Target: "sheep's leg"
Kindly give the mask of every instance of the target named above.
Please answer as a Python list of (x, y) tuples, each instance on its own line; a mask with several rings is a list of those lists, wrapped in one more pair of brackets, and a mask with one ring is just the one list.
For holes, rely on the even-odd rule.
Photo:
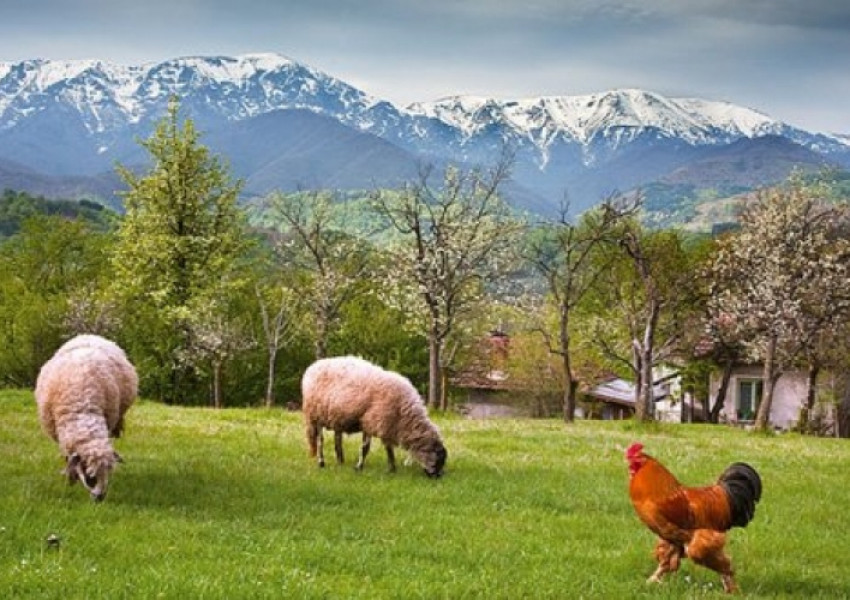
[(115, 426), (110, 432), (111, 437), (116, 438), (120, 438), (124, 428), (124, 421), (123, 416), (118, 419)]
[(365, 459), (369, 452), (371, 444), (371, 436), (364, 433), (362, 439), (361, 447), (359, 456), (358, 461), (355, 468), (361, 471), (364, 465)]
[(385, 447), (387, 455), (389, 471), (394, 473), (396, 470), (396, 465), (393, 446), (385, 443)]
[(321, 426), (316, 426), (315, 431), (315, 444), (317, 449), (318, 463), (318, 467), (324, 467), (325, 463), (323, 449), (323, 432)]
[(308, 443), (310, 456), (314, 458), (318, 458), (318, 465), (323, 468), (324, 464), (322, 443), (322, 428), (315, 422), (310, 421), (306, 427), (306, 435)]
[(344, 464), (343, 439), (343, 433), (340, 431), (335, 431), (335, 451), (336, 457), (338, 464)]

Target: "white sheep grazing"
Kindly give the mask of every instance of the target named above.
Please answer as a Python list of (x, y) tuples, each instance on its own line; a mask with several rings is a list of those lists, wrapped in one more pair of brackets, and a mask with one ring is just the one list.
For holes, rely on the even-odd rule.
[(318, 466), (324, 466), (322, 429), (334, 430), (337, 461), (343, 463), (342, 433), (363, 432), (363, 437), (357, 469), (362, 469), (373, 436), (381, 439), (386, 450), (390, 470), (395, 471), (394, 447), (398, 445), (407, 450), (422, 466), (429, 477), (439, 477), (442, 473), (447, 456), (439, 431), (429, 419), (421, 397), (408, 379), (357, 357), (335, 357), (316, 361), (305, 372), (302, 378), (302, 408), (304, 415), (306, 432), (311, 456), (318, 457)]
[(66, 462), (65, 472), (70, 485), (80, 480), (95, 501), (105, 498), (110, 473), (121, 457), (113, 450), (109, 437), (120, 437), (123, 427), (125, 414), (137, 397), (138, 380), (136, 372), (123, 351), (115, 343), (96, 335), (80, 335), (66, 342), (41, 368), (36, 385), (35, 394), (41, 427), (58, 444)]

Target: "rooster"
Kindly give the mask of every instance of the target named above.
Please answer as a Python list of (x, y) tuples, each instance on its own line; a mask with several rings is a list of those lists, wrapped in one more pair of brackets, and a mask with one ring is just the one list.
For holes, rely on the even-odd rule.
[(734, 526), (745, 527), (754, 517), (756, 503), (760, 500), (762, 487), (760, 476), (750, 465), (740, 462), (730, 465), (720, 476), (716, 484), (704, 487), (685, 487), (658, 461), (643, 452), (643, 444), (633, 443), (626, 451), (625, 456), (629, 470), (629, 494), (638, 516), (659, 538), (654, 552), (659, 566), (647, 582), (660, 582), (663, 575), (678, 570), (682, 558), (688, 558), (720, 574), (724, 589), (728, 594), (737, 591), (730, 559), (724, 552), (727, 530)]

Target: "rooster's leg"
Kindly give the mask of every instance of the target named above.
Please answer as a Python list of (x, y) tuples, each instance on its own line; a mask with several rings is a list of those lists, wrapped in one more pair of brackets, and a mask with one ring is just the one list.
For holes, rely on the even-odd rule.
[(696, 563), (706, 567), (720, 574), (724, 590), (728, 593), (732, 593), (738, 590), (734, 577), (730, 559), (724, 552), (726, 535), (720, 532), (707, 530), (698, 530), (687, 548), (687, 556)]
[(658, 562), (658, 566), (656, 570), (646, 582), (653, 583), (660, 582), (663, 575), (669, 572), (675, 572), (679, 568), (682, 555), (684, 551), (682, 547), (674, 544), (666, 540), (659, 538), (654, 551), (655, 556)]

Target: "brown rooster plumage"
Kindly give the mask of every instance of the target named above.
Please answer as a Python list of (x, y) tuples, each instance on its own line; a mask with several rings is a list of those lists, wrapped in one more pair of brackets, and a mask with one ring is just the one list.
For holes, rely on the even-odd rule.
[(724, 552), (727, 530), (734, 526), (745, 527), (752, 519), (762, 491), (761, 479), (755, 469), (744, 463), (734, 463), (725, 470), (714, 485), (702, 487), (685, 487), (657, 460), (643, 452), (643, 444), (634, 443), (625, 452), (630, 476), (629, 494), (638, 516), (659, 538), (655, 550), (658, 567), (648, 581), (658, 582), (665, 573), (677, 571), (682, 559), (686, 557), (720, 574), (725, 592), (737, 591), (730, 559)]

